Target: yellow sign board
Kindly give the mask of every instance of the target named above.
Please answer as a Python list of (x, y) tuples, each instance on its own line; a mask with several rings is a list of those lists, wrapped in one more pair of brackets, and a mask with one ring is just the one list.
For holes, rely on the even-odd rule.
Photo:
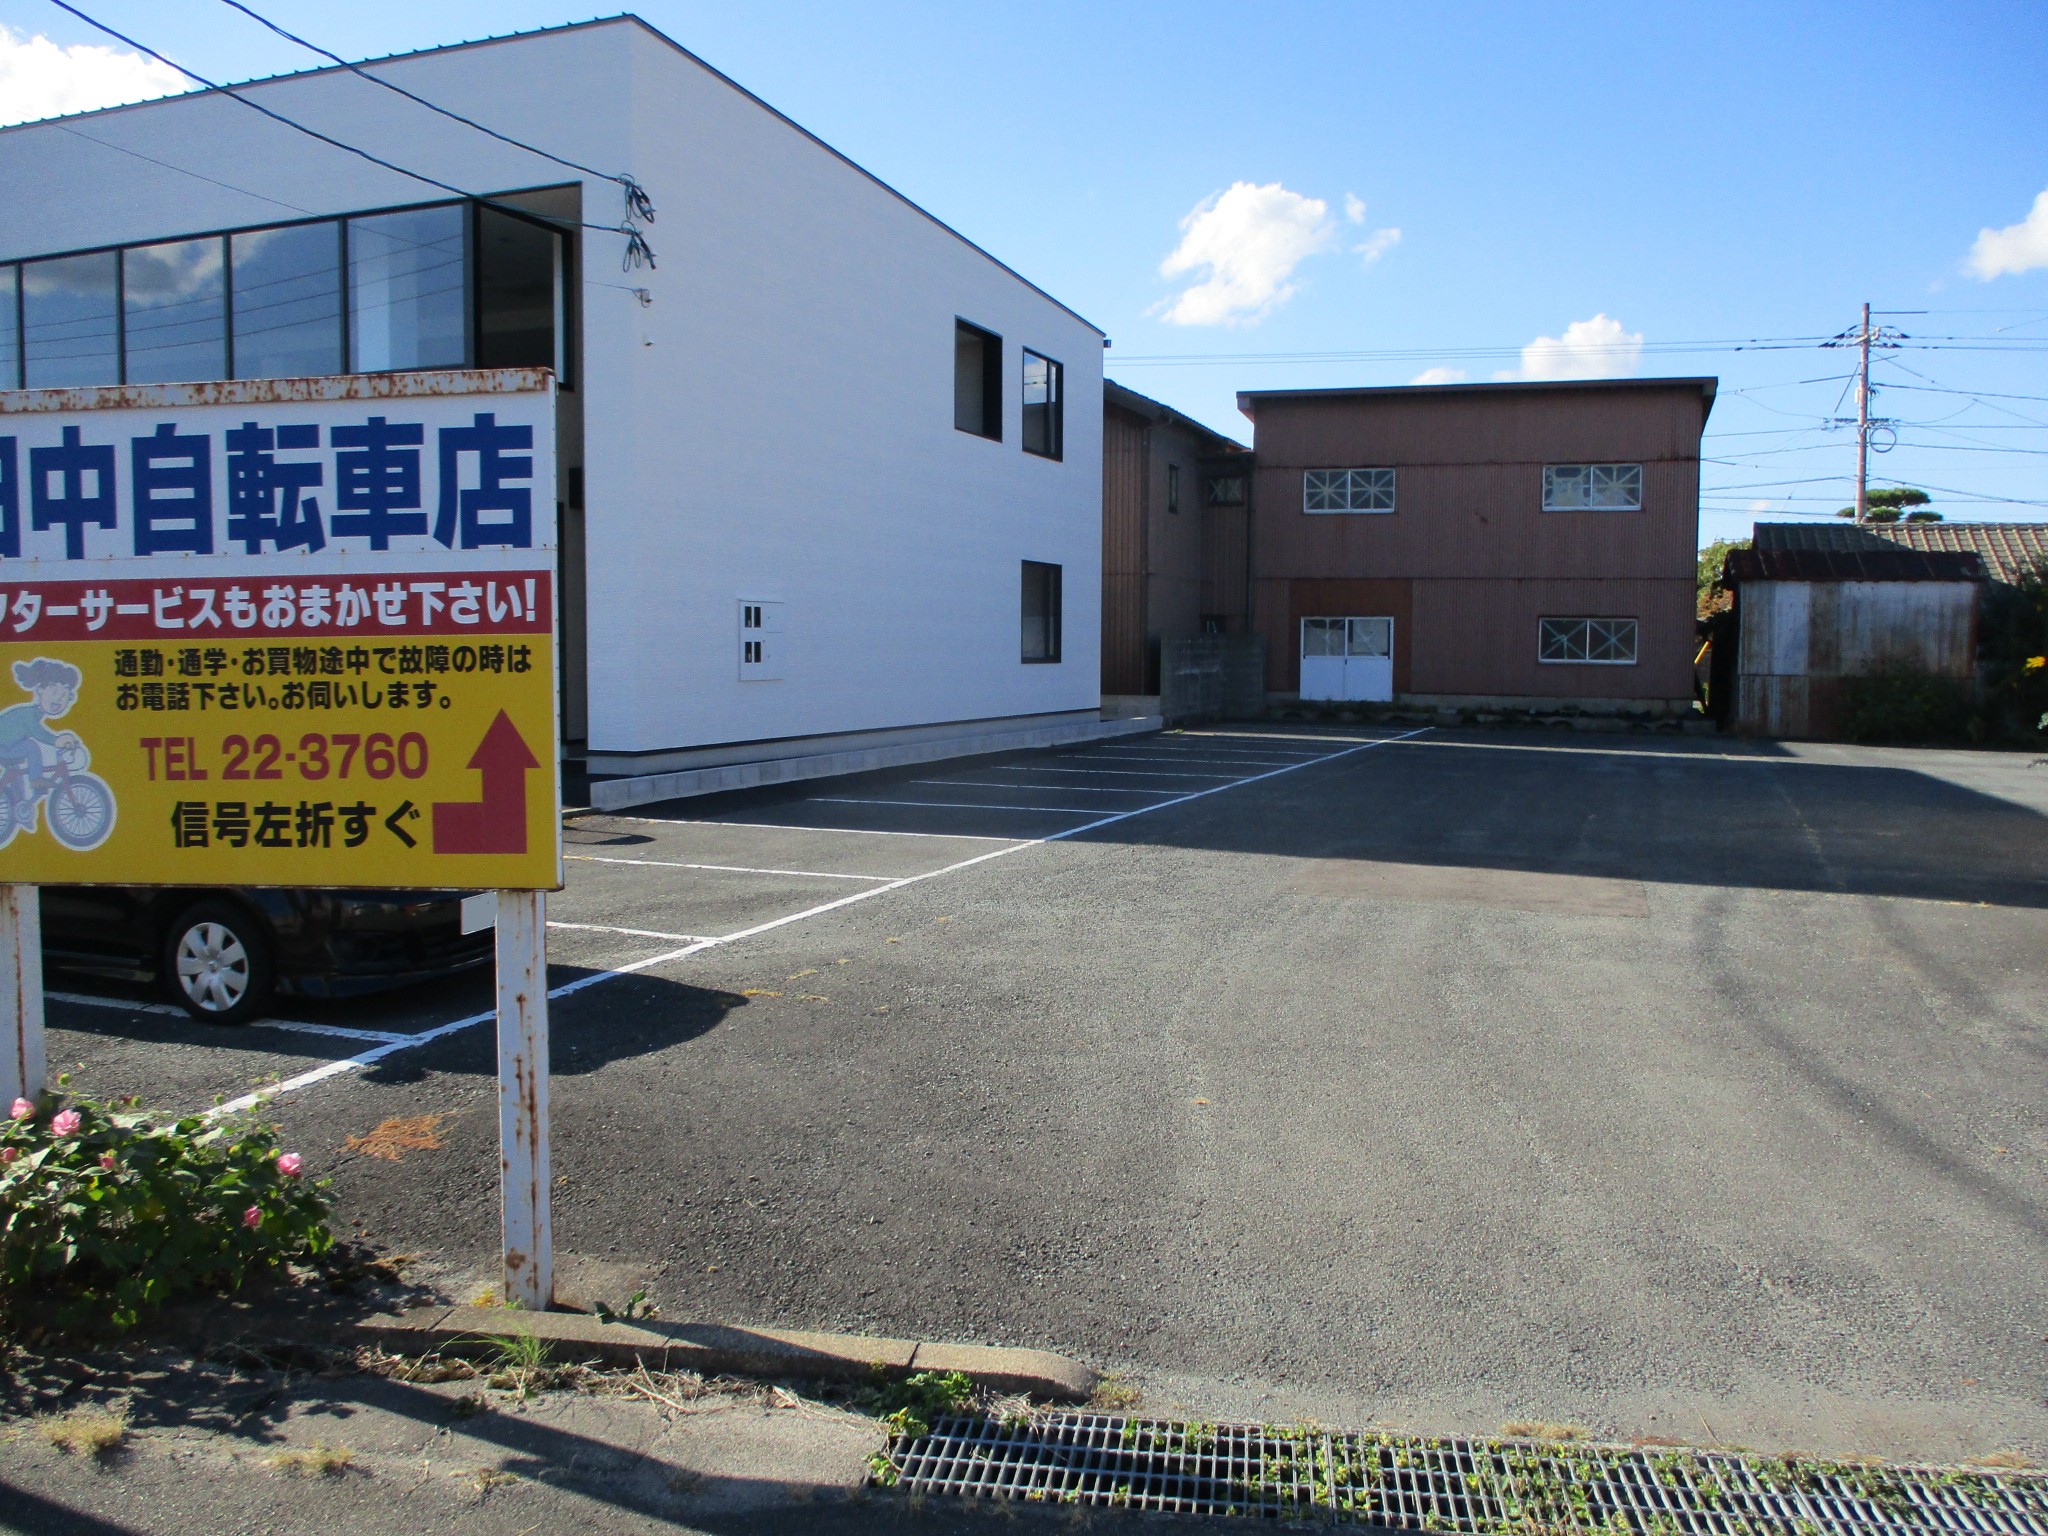
[[(551, 388), (545, 375), (511, 374), (529, 388), (488, 388), (505, 374), (411, 375), (448, 383), (445, 392), (376, 396), (377, 379), (336, 379), (338, 400), (273, 402), (253, 380), (248, 398), (191, 407), (135, 399), (149, 390), (101, 391), (111, 408), (42, 419), (0, 400), (0, 578), (0, 883), (541, 889), (559, 887)], [(170, 496), (144, 472), (148, 450), (182, 474)], [(95, 488), (107, 499), (102, 522), (80, 513)], [(102, 445), (119, 450), (86, 463), (78, 450)], [(366, 440), (381, 445), (367, 469), (358, 451)], [(367, 495), (383, 522), (361, 521)]]

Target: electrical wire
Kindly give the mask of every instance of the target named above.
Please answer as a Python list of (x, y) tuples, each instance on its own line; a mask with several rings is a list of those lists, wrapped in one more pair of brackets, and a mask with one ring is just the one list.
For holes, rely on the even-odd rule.
[[(403, 166), (295, 120), (240, 94), (237, 90), (214, 82), (86, 13), (68, 0), (49, 0), (54, 5), (96, 29), (214, 91), (282, 125), (404, 177), (491, 207), (508, 208), (492, 199)], [(621, 270), (631, 270), (643, 264), (652, 269), (655, 265), (654, 253), (630, 219), (618, 227), (575, 221), (584, 229), (625, 235), (627, 243)]]
[(429, 110), (478, 131), (501, 142), (596, 179), (613, 181), (623, 188), (630, 216), (655, 223), (655, 210), (645, 190), (630, 173), (605, 173), (491, 128), (370, 72), (361, 66), (282, 27), (239, 0), (221, 0), (225, 4), (237, 10), (274, 33), (338, 65), (365, 80), (397, 94)]

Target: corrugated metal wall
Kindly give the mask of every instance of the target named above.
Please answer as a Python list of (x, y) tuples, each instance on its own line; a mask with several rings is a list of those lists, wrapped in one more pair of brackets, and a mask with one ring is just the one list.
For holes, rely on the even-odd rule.
[(1824, 738), (1835, 734), (1842, 678), (1872, 676), (1893, 668), (1969, 680), (1974, 675), (1979, 589), (1977, 583), (1921, 581), (1859, 582), (1745, 582), (1739, 592), (1739, 651), (1736, 720), (1739, 729), (1775, 737)]
[(1103, 445), (1102, 537), (1101, 688), (1102, 693), (1133, 695), (1146, 693), (1147, 669), (1146, 558), (1149, 430), (1145, 423), (1119, 409), (1105, 411)]

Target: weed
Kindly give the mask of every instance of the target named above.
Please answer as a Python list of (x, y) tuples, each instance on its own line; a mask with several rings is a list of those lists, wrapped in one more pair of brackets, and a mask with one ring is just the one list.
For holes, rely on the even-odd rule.
[(2024, 1454), (2015, 1450), (2006, 1449), (1992, 1452), (1982, 1456), (1971, 1458), (1970, 1464), (1979, 1467), (2012, 1470), (2029, 1470), (2035, 1464)]
[(1117, 1373), (1105, 1373), (1099, 1380), (1087, 1403), (1087, 1407), (1106, 1412), (1129, 1412), (1136, 1409), (1142, 1402), (1142, 1392)]
[(316, 1444), (310, 1447), (282, 1449), (266, 1458), (264, 1463), (274, 1470), (293, 1477), (306, 1478), (338, 1478), (353, 1468), (355, 1455), (349, 1448)]
[(480, 1500), (496, 1488), (513, 1484), (519, 1481), (517, 1475), (503, 1469), (487, 1466), (479, 1466), (468, 1472), (465, 1479)]
[(549, 1368), (548, 1347), (532, 1331), (519, 1331), (508, 1335), (490, 1337), (485, 1340), (495, 1351), (484, 1361), (489, 1384), (494, 1389), (515, 1392), (523, 1402), (555, 1383), (558, 1374)]
[(1558, 1423), (1536, 1420), (1512, 1420), (1500, 1425), (1499, 1434), (1509, 1438), (1561, 1442), (1583, 1441), (1590, 1438), (1590, 1432), (1585, 1427), (1572, 1423)]
[(96, 1458), (107, 1456), (125, 1443), (128, 1433), (126, 1411), (97, 1405), (86, 1405), (43, 1419), (37, 1426), (37, 1433), (47, 1444), (68, 1455)]
[(629, 1298), (622, 1309), (615, 1311), (604, 1302), (596, 1302), (595, 1311), (601, 1322), (651, 1320), (658, 1316), (659, 1306), (648, 1300), (646, 1290), (643, 1286)]

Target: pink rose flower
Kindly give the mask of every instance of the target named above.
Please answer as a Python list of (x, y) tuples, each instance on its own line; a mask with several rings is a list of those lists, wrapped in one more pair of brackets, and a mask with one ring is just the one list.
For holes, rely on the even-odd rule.
[(82, 1122), (82, 1115), (77, 1110), (64, 1110), (55, 1115), (51, 1123), (52, 1133), (58, 1137), (65, 1137), (76, 1131)]
[(277, 1159), (277, 1169), (282, 1176), (288, 1178), (296, 1178), (300, 1176), (302, 1168), (302, 1160), (299, 1154), (288, 1152), (280, 1155)]
[(110, 1152), (102, 1155), (99, 1161), (102, 1168), (110, 1171), (116, 1167), (116, 1157)]
[(245, 1227), (253, 1230), (260, 1226), (262, 1219), (262, 1212), (259, 1206), (253, 1205), (244, 1212), (243, 1223)]
[(10, 1112), (13, 1119), (18, 1120), (24, 1120), (32, 1118), (35, 1112), (35, 1105), (25, 1097), (17, 1097), (12, 1103)]
[(0, 1148), (0, 1165), (11, 1164), (19, 1157), (19, 1149), (12, 1147)]

